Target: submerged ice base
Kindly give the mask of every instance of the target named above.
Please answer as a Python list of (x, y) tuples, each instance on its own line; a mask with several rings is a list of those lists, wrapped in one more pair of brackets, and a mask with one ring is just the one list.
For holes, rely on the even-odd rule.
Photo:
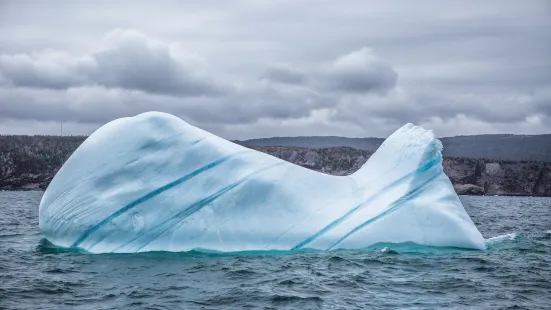
[(430, 131), (408, 124), (390, 136), (360, 170), (350, 176), (332, 176), (309, 170), (257, 151), (235, 144), (197, 128), (169, 114), (150, 112), (133, 117), (119, 119), (105, 125), (92, 134), (71, 156), (53, 179), (42, 199), (39, 212), (40, 229), (48, 240), (58, 246), (79, 248), (94, 253), (157, 251), (186, 251), (197, 249), (220, 251), (281, 250), (313, 249), (322, 250), (363, 248), (380, 242), (393, 243), (413, 242), (422, 245), (485, 249), (485, 241), (464, 209), (442, 167), (441, 144)]

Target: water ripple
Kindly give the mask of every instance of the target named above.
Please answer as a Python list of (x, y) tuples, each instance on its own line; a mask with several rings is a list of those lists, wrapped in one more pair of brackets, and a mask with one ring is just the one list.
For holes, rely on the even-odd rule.
[(488, 251), (471, 251), (453, 248), (434, 248), (408, 244), (379, 244), (362, 250), (322, 252), (311, 251), (218, 253), (195, 251), (184, 253), (152, 252), (148, 253), (91, 255), (81, 251), (56, 247), (44, 239), (38, 230), (37, 211), (42, 192), (0, 192), (0, 309), (7, 309), (226, 309), (231, 308), (276, 309), (397, 309), (445, 309), (449, 308), (486, 309), (548, 309), (551, 301), (548, 293), (551, 289), (551, 199), (523, 197), (461, 197), (469, 213), (486, 239)]

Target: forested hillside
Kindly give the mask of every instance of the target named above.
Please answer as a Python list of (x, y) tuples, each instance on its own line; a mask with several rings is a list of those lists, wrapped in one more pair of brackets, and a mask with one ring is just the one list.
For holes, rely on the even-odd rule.
[(83, 142), (86, 137), (80, 136), (34, 136), (10, 135), (8, 136), (0, 136), (0, 188), (23, 188), (27, 187), (34, 188), (38, 187), (45, 188), (53, 176), (65, 161), (79, 145)]

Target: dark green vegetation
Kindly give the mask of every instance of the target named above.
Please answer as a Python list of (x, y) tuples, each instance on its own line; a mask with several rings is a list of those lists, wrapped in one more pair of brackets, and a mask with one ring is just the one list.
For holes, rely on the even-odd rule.
[[(487, 148), (480, 146), (480, 141), (494, 137), (498, 142), (487, 142), (495, 147), (502, 141), (520, 136), (497, 135), (448, 138), (442, 139), (457, 139), (443, 143), (448, 147), (459, 150), (450, 153), (459, 152), (478, 155), (472, 158), (458, 157), (444, 157), (444, 170), (451, 180), (459, 194), (491, 195), (542, 195), (551, 196), (551, 160), (527, 161), (485, 159), (481, 156)], [(0, 136), (0, 188), (9, 190), (46, 188), (57, 171), (76, 148), (84, 141), (85, 137), (33, 136)], [(332, 175), (348, 175), (359, 169), (371, 155), (373, 151), (362, 149), (358, 143), (357, 148), (343, 146), (335, 147), (257, 146), (250, 147), (304, 167)], [(536, 151), (525, 150), (522, 154), (510, 154), (501, 157), (541, 156), (550, 145), (535, 144)], [(525, 136), (524, 142), (546, 140), (550, 135), (541, 136)], [(300, 144), (309, 140), (309, 137), (300, 137), (285, 141)], [(286, 139), (286, 137), (254, 140), (277, 143), (277, 139)], [(499, 152), (505, 152), (512, 147), (506, 142)], [(372, 142), (374, 138), (351, 140)], [(338, 139), (348, 139), (336, 137), (330, 143), (338, 143)], [(314, 137), (317, 142), (321, 141), (326, 137)], [(550, 156), (551, 150), (549, 150), (546, 158)]]
[(0, 136), (0, 189), (23, 189), (46, 188), (49, 183), (57, 171), (77, 147), (83, 142), (86, 137), (80, 136), (26, 136), (13, 135), (9, 136)]

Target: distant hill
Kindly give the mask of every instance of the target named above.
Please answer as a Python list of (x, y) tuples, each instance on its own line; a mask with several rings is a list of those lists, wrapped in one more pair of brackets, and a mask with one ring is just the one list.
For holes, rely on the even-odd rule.
[[(551, 162), (551, 134), (539, 135), (510, 135), (499, 134), (495, 135), (484, 135), (462, 136), (440, 138), (444, 146), (444, 156), (451, 157), (463, 157), (479, 159), (509, 160), (512, 161), (540, 161)], [(304, 136), (302, 137), (278, 137), (233, 141), (243, 145), (262, 147), (272, 146), (295, 147), (317, 148), (340, 147), (350, 147), (375, 152), (384, 140), (383, 138), (350, 138), (331, 136)]]
[[(479, 159), (446, 156), (443, 163), (444, 170), (454, 185), (457, 193), (464, 194), (517, 195), (542, 195), (551, 196), (551, 161), (549, 161), (549, 143), (544, 139), (550, 136), (536, 136), (536, 141), (531, 137), (521, 139), (517, 136), (498, 135), (500, 136), (478, 136), (447, 138), (443, 139), (449, 152), (466, 156), (473, 154), (499, 154), (503, 152), (512, 157), (533, 156), (544, 154), (548, 162), (538, 161), (519, 161), (488, 159)], [(58, 170), (75, 149), (83, 142), (86, 137), (80, 136), (0, 136), (0, 190), (45, 189)], [(310, 169), (333, 175), (348, 175), (358, 170), (367, 160), (383, 139), (351, 139), (335, 137), (299, 137), (297, 138), (278, 138), (251, 140), (267, 144), (291, 144), (308, 143), (314, 147), (272, 146), (247, 146)], [(322, 147), (330, 144), (350, 143), (356, 147)], [(514, 142), (518, 145), (516, 149), (524, 152), (516, 153), (511, 151)]]
[(444, 146), (444, 155), (452, 157), (486, 158), (500, 160), (531, 161), (542, 161), (551, 162), (551, 134), (543, 135), (485, 135), (463, 136), (440, 138)]
[(348, 147), (365, 150), (372, 152), (376, 151), (379, 146), (381, 145), (384, 140), (383, 138), (350, 138), (334, 136), (301, 136), (297, 137), (280, 137), (264, 138), (245, 140), (238, 140), (234, 142), (244, 145), (263, 147), (273, 146), (294, 147), (317, 148), (344, 147)]

